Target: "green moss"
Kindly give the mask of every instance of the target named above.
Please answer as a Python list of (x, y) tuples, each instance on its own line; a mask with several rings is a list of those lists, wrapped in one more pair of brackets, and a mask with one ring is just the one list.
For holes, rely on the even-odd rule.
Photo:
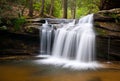
[[(107, 32), (105, 30), (98, 28), (95, 28), (96, 32), (100, 35), (106, 36)], [(99, 22), (95, 22), (95, 26), (97, 27), (98, 26), (99, 27)]]
[(104, 30), (97, 28), (95, 29), (96, 31), (99, 35), (106, 36), (107, 34), (108, 33)]
[(22, 24), (23, 26), (26, 21), (24, 17), (22, 17), (14, 19), (13, 24), (15, 32), (16, 31), (20, 30), (20, 26), (21, 28)]
[(120, 21), (120, 16), (118, 14), (114, 13), (105, 13), (102, 15), (107, 16), (113, 18), (114, 18), (115, 22), (115, 23), (119, 23)]
[(33, 29), (31, 27), (27, 29), (27, 32), (32, 33), (33, 31)]

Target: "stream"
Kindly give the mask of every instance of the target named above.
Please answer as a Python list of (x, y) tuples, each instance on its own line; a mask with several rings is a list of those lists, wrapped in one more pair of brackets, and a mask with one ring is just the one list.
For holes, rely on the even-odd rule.
[(102, 68), (95, 70), (74, 70), (67, 68), (62, 68), (59, 66), (49, 65), (39, 64), (35, 62), (37, 60), (1, 60), (0, 63), (0, 81), (120, 81), (120, 62), (110, 62), (112, 63), (102, 62), (102, 64), (106, 67)]

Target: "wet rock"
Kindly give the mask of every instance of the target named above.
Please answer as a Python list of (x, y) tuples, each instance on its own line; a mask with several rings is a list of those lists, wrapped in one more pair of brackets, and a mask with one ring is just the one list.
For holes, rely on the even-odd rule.
[(119, 51), (120, 43), (120, 8), (115, 8), (117, 9), (105, 10), (100, 11), (94, 15), (94, 19), (95, 23), (94, 25), (97, 32), (97, 53), (98, 57), (101, 57), (108, 60), (108, 59), (111, 60), (119, 60), (120, 56), (120, 49)]
[(0, 31), (0, 38), (1, 36), (0, 43), (0, 56), (13, 55), (34, 55), (39, 54), (39, 35), (35, 36), (37, 35), (26, 34), (22, 34), (20, 33), (18, 34), (19, 33), (14, 33), (7, 31)]

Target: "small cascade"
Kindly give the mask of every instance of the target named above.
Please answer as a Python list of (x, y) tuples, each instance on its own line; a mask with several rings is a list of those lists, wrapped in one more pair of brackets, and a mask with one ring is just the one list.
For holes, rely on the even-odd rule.
[[(79, 23), (75, 24), (75, 19), (74, 21), (67, 24), (64, 24), (63, 27), (57, 28), (57, 30), (55, 32), (55, 37), (54, 39), (50, 39), (52, 38), (52, 34), (53, 28), (50, 28), (47, 23), (45, 24), (43, 24), (41, 40), (41, 52), (46, 54), (51, 54), (51, 56), (47, 59), (41, 61), (42, 63), (49, 64), (62, 65), (64, 67), (70, 67), (76, 69), (94, 69), (102, 66), (98, 64), (95, 59), (95, 38), (96, 36), (93, 27), (93, 14), (90, 14), (86, 16), (81, 18), (78, 22)], [(51, 41), (54, 40), (53, 44), (53, 48), (51, 48), (52, 44)], [(52, 49), (52, 54), (51, 52)]]
[(108, 49), (107, 60), (108, 60), (107, 63), (111, 63), (110, 60), (110, 44), (111, 40), (109, 36), (108, 38)]
[(40, 35), (41, 39), (40, 44), (40, 53), (43, 54), (51, 54), (52, 46), (52, 42), (54, 41), (51, 41), (55, 38), (53, 37), (54, 35), (54, 30), (52, 25), (49, 25), (47, 21), (46, 22), (46, 23), (42, 25), (41, 29), (40, 30)]
[(65, 42), (66, 36), (67, 38), (68, 31), (67, 31), (70, 27), (74, 26), (75, 22), (75, 21), (72, 22), (65, 25), (61, 28), (57, 29), (57, 30), (55, 34), (55, 38), (53, 48), (52, 55), (56, 57), (61, 57), (63, 50)]

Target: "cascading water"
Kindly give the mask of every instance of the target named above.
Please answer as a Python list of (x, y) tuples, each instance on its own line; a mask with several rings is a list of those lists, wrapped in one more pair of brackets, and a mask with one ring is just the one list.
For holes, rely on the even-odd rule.
[(40, 30), (40, 35), (41, 39), (40, 44), (40, 53), (45, 55), (46, 54), (51, 54), (52, 44), (53, 40), (52, 42), (54, 31), (53, 26), (48, 24), (47, 20), (46, 23), (42, 25), (42, 28)]
[[(96, 62), (95, 61), (95, 33), (93, 29), (93, 14), (89, 14), (91, 15), (88, 15), (84, 17), (83, 17), (79, 20), (78, 24), (75, 25), (75, 21), (69, 23), (60, 28), (58, 28), (55, 32), (55, 37), (53, 46), (52, 53), (51, 57), (50, 57), (47, 59), (40, 61), (43, 63), (49, 64), (62, 65), (64, 67), (70, 67), (76, 69), (74, 68), (79, 69), (94, 69), (99, 67), (102, 65), (100, 65)], [(44, 45), (46, 45), (45, 43)]]
[(53, 56), (58, 57), (69, 59), (71, 57), (75, 60), (82, 62), (90, 62), (94, 60), (94, 53), (95, 49), (94, 51), (95, 45), (95, 34), (93, 30), (93, 20), (92, 18), (93, 14), (89, 15), (80, 19), (78, 24), (75, 27), (74, 25), (75, 23), (73, 22), (68, 24), (64, 27), (57, 30), (56, 38), (57, 37), (55, 40), (52, 54)]
[(53, 48), (52, 55), (56, 57), (61, 57), (64, 46), (66, 37), (67, 37), (68, 31), (66, 30), (70, 27), (74, 26), (75, 21), (71, 22), (73, 23), (69, 23), (56, 31), (55, 36), (54, 44)]

